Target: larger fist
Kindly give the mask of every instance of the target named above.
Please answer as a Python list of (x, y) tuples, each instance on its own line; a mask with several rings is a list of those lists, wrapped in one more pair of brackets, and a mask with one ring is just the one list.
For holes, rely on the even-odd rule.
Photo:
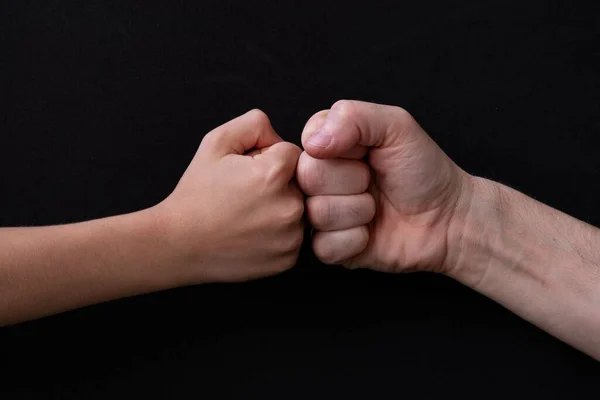
[(345, 100), (334, 104), (331, 109), (318, 112), (307, 123), (301, 138), (305, 151), (300, 158), (297, 171), (297, 179), (302, 189), (309, 197), (306, 202), (308, 219), (316, 231), (313, 237), (313, 249), (323, 262), (341, 264), (349, 268), (365, 267), (388, 272), (423, 270), (443, 272), (450, 268), (455, 256), (454, 248), (459, 238), (461, 205), (467, 201), (470, 183), (469, 176), (451, 161), (405, 110), (395, 107)]
[(301, 151), (297, 146), (283, 141), (273, 129), (266, 115), (262, 111), (254, 110), (217, 128), (206, 135), (195, 156), (173, 193), (157, 207), (159, 214), (165, 223), (169, 246), (177, 263), (172, 274), (180, 277), (179, 283), (187, 284), (207, 282), (240, 281), (272, 275), (290, 268), (295, 264), (303, 238), (303, 214), (304, 198), (294, 181), (296, 165)]

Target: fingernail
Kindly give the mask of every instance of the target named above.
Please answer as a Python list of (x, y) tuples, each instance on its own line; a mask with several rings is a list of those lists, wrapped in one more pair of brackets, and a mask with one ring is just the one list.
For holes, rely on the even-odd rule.
[(308, 140), (308, 144), (312, 145), (312, 146), (325, 148), (331, 143), (332, 137), (331, 135), (326, 133), (321, 130), (319, 130), (313, 134)]

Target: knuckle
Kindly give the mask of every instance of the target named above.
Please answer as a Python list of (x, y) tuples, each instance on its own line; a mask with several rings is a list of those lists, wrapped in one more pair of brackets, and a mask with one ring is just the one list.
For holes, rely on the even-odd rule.
[(301, 220), (304, 214), (305, 208), (304, 202), (300, 199), (294, 201), (293, 212), (294, 221), (298, 221)]
[(356, 101), (343, 99), (337, 101), (332, 105), (331, 110), (336, 112), (341, 118), (352, 119), (356, 114)]
[(270, 126), (270, 120), (266, 113), (263, 111), (259, 109), (252, 109), (248, 114), (248, 118), (250, 118), (253, 124), (257, 125), (258, 126)]
[(295, 251), (299, 249), (302, 245), (304, 237), (303, 229), (299, 228), (290, 236), (290, 240), (289, 247), (290, 249)]
[(304, 213), (304, 204), (300, 199), (295, 200), (285, 207), (280, 216), (280, 220), (286, 225), (292, 224), (300, 221)]
[(317, 194), (324, 183), (324, 172), (323, 163), (318, 160), (311, 157), (307, 153), (302, 153), (298, 162), (297, 169), (297, 180), (300, 187), (306, 194)]
[(287, 162), (297, 164), (301, 154), (302, 154), (302, 150), (300, 147), (293, 143), (287, 142), (282, 142), (282, 144), (287, 151), (285, 152), (286, 156), (286, 158), (285, 156)]
[(278, 147), (277, 158), (286, 166), (292, 165), (296, 166), (303, 151), (296, 145), (292, 143), (286, 142), (280, 142), (274, 145)]
[(206, 134), (201, 142), (205, 145), (212, 146), (218, 145), (221, 140), (222, 142), (222, 137), (221, 130), (215, 129)]
[(253, 185), (259, 186), (269, 186), (265, 185), (266, 177), (270, 171), (262, 165), (257, 163), (253, 163), (252, 168), (248, 172)]
[(412, 116), (407, 110), (403, 108), (398, 106), (394, 106), (393, 108), (396, 114), (396, 118), (397, 118), (404, 121), (409, 121), (414, 120)]
[(390, 114), (392, 123), (389, 129), (394, 132), (405, 132), (410, 130), (419, 125), (418, 124), (411, 114), (405, 109), (397, 106), (392, 106), (394, 107), (390, 107), (391, 111)]
[(269, 184), (280, 182), (282, 180), (289, 181), (291, 177), (291, 171), (297, 170), (296, 169), (301, 151), (296, 145), (284, 142), (280, 142), (273, 146), (277, 146), (277, 151), (273, 152), (274, 156), (269, 161), (265, 169), (265, 178)]
[(279, 182), (283, 177), (284, 173), (286, 170), (286, 161), (283, 159), (277, 159), (269, 164), (269, 165), (266, 169), (264, 178), (265, 182), (269, 185)]

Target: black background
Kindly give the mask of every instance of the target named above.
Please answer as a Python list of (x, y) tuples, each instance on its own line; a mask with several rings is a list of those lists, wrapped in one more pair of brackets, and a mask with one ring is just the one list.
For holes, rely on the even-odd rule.
[[(298, 144), (305, 119), (343, 97), (405, 106), (446, 151), (466, 171), (506, 183), (546, 203), (599, 226), (598, 198), (593, 195), (600, 181), (600, 163), (595, 138), (600, 132), (600, 12), (594, 1), (416, 1), (312, 2), (298, 1), (141, 1), (122, 0), (58, 1), (2, 0), (0, 7), (0, 227), (66, 223), (128, 212), (151, 206), (170, 193), (208, 130), (252, 108), (263, 108), (282, 137)], [(119, 396), (273, 398), (383, 398), (500, 397), (573, 398), (598, 389), (599, 364), (452, 280), (428, 274), (392, 276), (361, 271), (353, 272), (319, 264), (306, 246), (296, 268), (280, 276), (251, 283), (189, 287), (103, 304), (0, 330), (0, 398), (114, 398)]]

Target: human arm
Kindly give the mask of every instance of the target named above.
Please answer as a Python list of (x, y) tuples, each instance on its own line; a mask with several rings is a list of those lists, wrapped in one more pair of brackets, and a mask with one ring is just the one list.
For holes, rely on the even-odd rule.
[(302, 237), (303, 195), (292, 181), (300, 149), (294, 145), (283, 141), (274, 131), (264, 113), (254, 110), (219, 127), (206, 135), (193, 159), (172, 194), (156, 206), (135, 213), (73, 224), (45, 227), (0, 229), (0, 325), (6, 325), (108, 300), (180, 286), (211, 282), (243, 281), (275, 274), (293, 266), (298, 255)]
[[(503, 185), (470, 175), (453, 163), (408, 113), (401, 108), (347, 100), (338, 102), (330, 109), (315, 114), (307, 123), (303, 133), (304, 154), (300, 158), (297, 175), (300, 185), (310, 196), (306, 203), (309, 220), (318, 230), (313, 239), (314, 251), (323, 262), (341, 264), (349, 268), (367, 268), (387, 272), (431, 271), (448, 275), (484, 294), (567, 343), (600, 360), (600, 231)], [(345, 183), (338, 177), (362, 177), (365, 167), (372, 173), (370, 181), (359, 186)]]
[(55, 226), (23, 228), (0, 228), (0, 325), (10, 324), (104, 301), (168, 288), (185, 282), (178, 274), (179, 268), (173, 262), (173, 258), (165, 252), (165, 241), (161, 234), (160, 220), (153, 209), (135, 213), (79, 223)]
[(447, 274), (451, 277), (496, 301), (517, 314), (560, 339), (600, 361), (600, 230), (535, 200), (502, 184), (473, 176), (465, 193), (465, 201), (458, 207), (465, 207), (457, 213), (462, 216), (450, 230), (450, 242), (455, 247), (449, 254)]

